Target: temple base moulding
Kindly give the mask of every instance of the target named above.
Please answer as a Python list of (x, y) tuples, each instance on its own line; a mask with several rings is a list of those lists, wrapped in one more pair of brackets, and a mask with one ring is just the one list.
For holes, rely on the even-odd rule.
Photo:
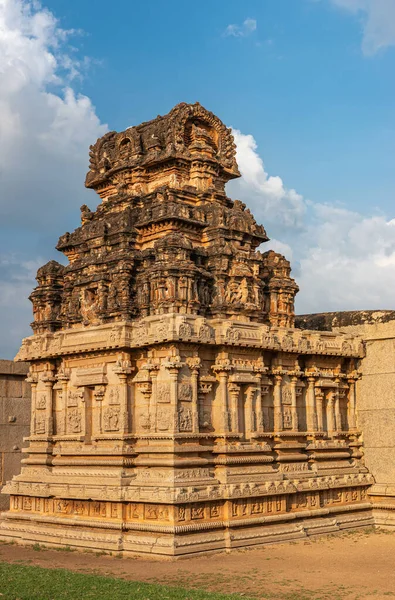
[(131, 555), (150, 556), (158, 558), (180, 558), (199, 554), (223, 551), (285, 541), (373, 525), (372, 504), (366, 500), (367, 488), (360, 488), (315, 491), (307, 494), (283, 495), (171, 505), (142, 503), (83, 501), (21, 496), (14, 496), (11, 501), (11, 510), (1, 515), (7, 519), (0, 522), (0, 540), (24, 544), (40, 544), (48, 546), (120, 553), (125, 556)]

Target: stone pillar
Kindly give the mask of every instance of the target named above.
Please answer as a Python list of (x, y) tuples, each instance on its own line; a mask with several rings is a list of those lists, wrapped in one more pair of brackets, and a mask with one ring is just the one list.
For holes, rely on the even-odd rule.
[(220, 359), (212, 368), (217, 375), (219, 382), (219, 394), (221, 414), (223, 415), (222, 422), (223, 432), (226, 433), (231, 431), (231, 414), (229, 409), (228, 386), (228, 381), (229, 373), (231, 370), (230, 361), (227, 359)]
[(156, 426), (157, 419), (158, 401), (158, 395), (157, 391), (158, 387), (157, 378), (158, 380), (159, 365), (155, 364), (150, 364), (145, 366), (148, 370), (151, 380), (150, 393), (150, 397), (147, 402), (148, 406), (149, 426), (151, 430), (155, 430)]
[(228, 383), (228, 389), (230, 401), (230, 418), (231, 426), (230, 428), (232, 432), (237, 433), (241, 433), (240, 431), (239, 414), (238, 409), (240, 394), (240, 386), (234, 383)]
[(298, 424), (297, 401), (297, 395), (296, 390), (298, 379), (298, 377), (294, 376), (292, 377), (291, 378), (291, 384), (290, 382), (291, 387), (292, 401), (291, 406), (292, 426), (292, 430), (294, 431), (298, 431)]
[(170, 409), (172, 412), (171, 424), (172, 422), (174, 424), (169, 426), (173, 428), (174, 433), (179, 431), (178, 394), (178, 374), (183, 365), (179, 356), (175, 356), (167, 359), (164, 364), (168, 372), (170, 381)]
[(328, 434), (333, 434), (335, 431), (336, 426), (335, 413), (335, 396), (333, 391), (328, 392), (327, 401), (327, 424)]
[(315, 396), (315, 384), (316, 378), (311, 376), (307, 378), (308, 385), (306, 397), (306, 413), (307, 429), (309, 432), (317, 430), (317, 418)]
[(219, 374), (220, 400), (221, 398), (221, 408), (223, 411), (223, 428), (224, 432), (229, 432), (231, 428), (231, 415), (229, 410), (228, 397), (228, 373), (222, 370)]
[(114, 371), (118, 376), (120, 383), (120, 433), (127, 433), (129, 429), (129, 421), (128, 398), (128, 376), (132, 371), (132, 367), (130, 361), (126, 359), (126, 360), (119, 359), (116, 364)]
[(334, 394), (334, 401), (335, 423), (335, 430), (339, 432), (342, 431), (341, 415), (340, 406), (340, 400), (339, 391), (335, 389)]
[[(263, 396), (268, 393), (268, 387), (262, 385), (263, 376), (267, 373), (268, 369), (264, 364), (263, 359), (259, 359), (254, 367), (254, 370), (257, 378), (256, 391), (255, 403), (256, 411), (256, 429), (257, 433), (262, 433), (265, 429), (265, 418), (263, 406)], [(267, 424), (269, 419), (266, 419)]]
[(202, 428), (212, 427), (212, 418), (211, 413), (209, 414), (204, 411), (204, 400), (205, 396), (211, 392), (212, 388), (212, 384), (200, 381), (198, 392), (198, 401), (199, 423), (199, 430)]
[(192, 357), (186, 360), (191, 372), (192, 399), (192, 430), (195, 434), (199, 432), (199, 405), (198, 396), (199, 374), (200, 366), (201, 362), (199, 357)]
[[(87, 413), (85, 417), (85, 435), (87, 440), (96, 433), (103, 434), (103, 402), (107, 388), (103, 385), (96, 385), (93, 392), (92, 397), (96, 405), (95, 407), (92, 400), (92, 406), (88, 407), (86, 397), (87, 393), (89, 401), (89, 390), (84, 391), (86, 410), (86, 414), (90, 408), (91, 414), (91, 427), (89, 426), (88, 421), (89, 416)], [(122, 432), (122, 418), (120, 414), (120, 429)]]
[(67, 402), (68, 386), (68, 382), (70, 378), (70, 372), (68, 369), (60, 368), (56, 376), (59, 383), (60, 381), (62, 392), (62, 421), (61, 430), (62, 434), (66, 434), (67, 430)]
[(270, 390), (270, 386), (268, 385), (261, 385), (261, 391), (262, 413), (262, 431), (270, 431), (270, 411), (268, 406), (264, 402), (265, 397), (269, 395)]
[(29, 372), (27, 379), (26, 377), (26, 382), (31, 384), (31, 411), (30, 434), (31, 436), (35, 434), (35, 419), (36, 407), (37, 391), (38, 377), (36, 373)]
[(256, 422), (256, 426), (255, 430), (258, 434), (264, 431), (264, 420), (262, 402), (262, 387), (261, 376), (259, 376), (259, 380), (255, 388), (255, 406)]
[(324, 394), (322, 390), (322, 389), (317, 387), (315, 390), (316, 409), (317, 417), (317, 430), (320, 432), (324, 431), (323, 430), (323, 408)]
[(348, 381), (349, 386), (348, 399), (348, 411), (349, 429), (352, 430), (356, 429), (357, 425), (356, 420), (356, 393), (355, 384), (356, 382), (355, 378), (349, 378)]
[(274, 431), (281, 431), (283, 428), (282, 402), (281, 393), (282, 377), (279, 373), (274, 376), (273, 400), (274, 402)]
[(129, 415), (128, 406), (128, 386), (127, 381), (128, 375), (125, 373), (118, 373), (120, 384), (120, 405), (121, 403), (120, 409), (121, 415), (120, 430), (123, 434), (128, 432)]
[(56, 381), (55, 377), (53, 375), (52, 371), (48, 371), (43, 374), (42, 380), (45, 386), (46, 405), (45, 408), (45, 430), (48, 437), (53, 435), (53, 386)]

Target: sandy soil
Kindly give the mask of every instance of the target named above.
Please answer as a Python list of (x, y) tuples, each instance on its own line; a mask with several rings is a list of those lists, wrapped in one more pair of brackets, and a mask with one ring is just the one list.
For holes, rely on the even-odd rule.
[(5, 544), (0, 544), (0, 561), (24, 563), (49, 568), (65, 568), (80, 572), (98, 573), (128, 579), (198, 588), (214, 591), (242, 593), (248, 597), (298, 600), (306, 599), (335, 600), (339, 599), (360, 600), (387, 600), (395, 595), (395, 532), (365, 530), (306, 540), (267, 546), (263, 548), (169, 562), (158, 562), (150, 560), (123, 558), (107, 555), (43, 549)]

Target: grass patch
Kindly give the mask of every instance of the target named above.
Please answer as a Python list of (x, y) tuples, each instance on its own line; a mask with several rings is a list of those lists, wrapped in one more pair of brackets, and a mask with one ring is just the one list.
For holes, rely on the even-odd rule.
[(104, 576), (75, 573), (64, 569), (52, 569), (0, 562), (0, 600), (92, 600), (149, 600), (234, 600), (239, 599), (248, 600), (247, 596), (236, 594), (222, 594), (137, 582), (132, 582)]

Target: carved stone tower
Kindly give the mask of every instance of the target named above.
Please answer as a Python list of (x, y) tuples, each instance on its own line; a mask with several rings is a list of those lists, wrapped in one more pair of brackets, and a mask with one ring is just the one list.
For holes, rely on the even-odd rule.
[(261, 543), (373, 522), (365, 496), (371, 478), (363, 464), (355, 415), (356, 359), (363, 353), (360, 343), (351, 336), (294, 330), (294, 298), (298, 288), (291, 276), (289, 261), (274, 252), (259, 253), (258, 246), (269, 239), (243, 202), (227, 198), (224, 184), (239, 175), (232, 134), (218, 118), (197, 103), (177, 105), (169, 114), (120, 133), (109, 132), (92, 146), (86, 186), (95, 190), (102, 200), (95, 213), (82, 206), (80, 228), (61, 237), (56, 247), (69, 259), (66, 268), (53, 260), (37, 272), (38, 285), (31, 295), (34, 315), (33, 336), (24, 340), (18, 359), (31, 361), (32, 407), (30, 443), (21, 473), (4, 490), (11, 495), (11, 506), (0, 528), (2, 538), (138, 553), (175, 556)]

